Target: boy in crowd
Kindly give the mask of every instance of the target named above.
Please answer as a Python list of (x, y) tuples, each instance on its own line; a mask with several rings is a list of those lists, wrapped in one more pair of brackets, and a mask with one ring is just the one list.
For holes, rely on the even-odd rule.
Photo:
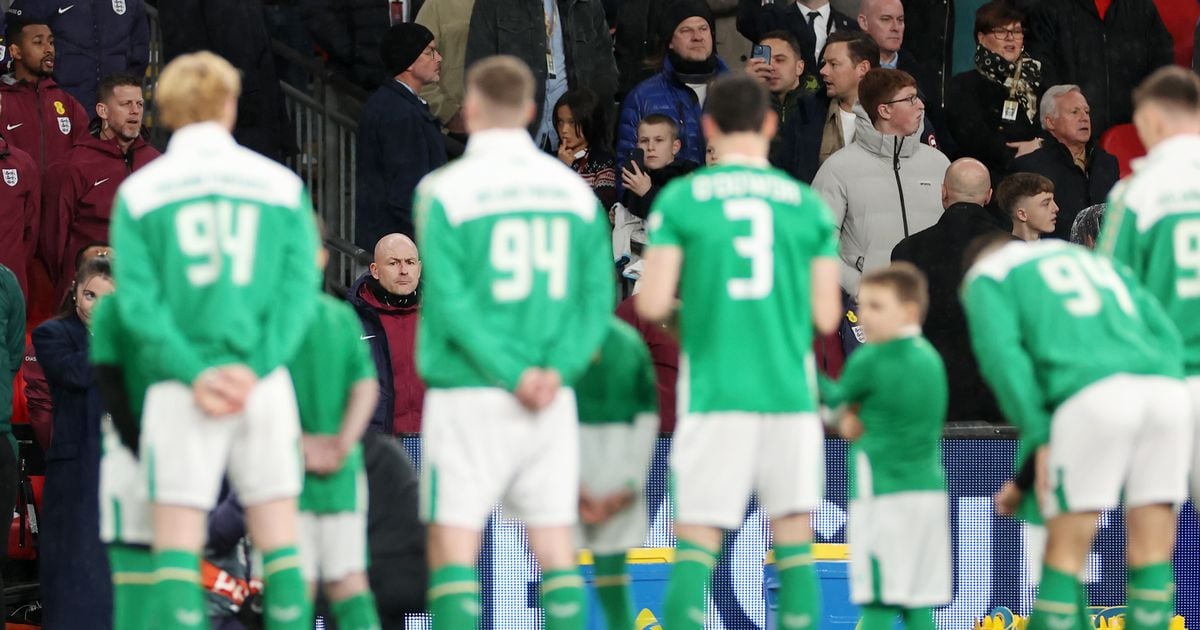
[(1011, 217), (1013, 224), (1013, 235), (1024, 241), (1034, 241), (1054, 232), (1059, 209), (1054, 200), (1054, 183), (1046, 177), (1032, 173), (1015, 173), (1004, 178), (996, 189), (996, 201), (1002, 212)]
[(1059, 241), (1023, 242), (1001, 235), (978, 238), (966, 255), (971, 267), (964, 282), (963, 299), (972, 341), (984, 378), (992, 388), (1005, 415), (1032, 444), (1047, 443), (1034, 454), (1036, 494), (1047, 525), (1048, 538), (1038, 597), (1028, 626), (1030, 630), (1071, 627), (1080, 618), (1080, 581), (1101, 512), (1124, 505), (1128, 530), (1128, 618), (1140, 628), (1167, 628), (1174, 610), (1174, 578), (1171, 561), (1174, 546), (1177, 508), (1187, 497), (1187, 478), (1193, 431), (1188, 393), (1183, 381), (1181, 336), (1154, 297), (1136, 282), (1128, 270), (1081, 247)]
[(828, 404), (852, 406), (840, 419), (840, 434), (851, 443), (849, 457), (850, 498), (848, 540), (855, 550), (851, 562), (851, 599), (863, 608), (861, 630), (891, 630), (898, 614), (908, 629), (934, 630), (932, 608), (947, 604), (951, 595), (951, 561), (948, 502), (940, 445), (948, 399), (947, 377), (940, 355), (922, 335), (920, 327), (928, 306), (927, 280), (913, 265), (901, 262), (865, 275), (860, 285), (859, 313), (868, 342), (848, 359), (840, 383), (822, 379), (822, 396)]
[(608, 334), (595, 359), (575, 386), (580, 425), (581, 467), (580, 509), (582, 545), (594, 552), (595, 585), (609, 630), (626, 630), (632, 626), (635, 616), (626, 564), (626, 550), (644, 544), (647, 529), (645, 483), (659, 425), (655, 373), (648, 349), (636, 330), (614, 316)]
[(622, 201), (631, 214), (642, 219), (646, 218), (657, 195), (668, 182), (675, 178), (696, 170), (700, 165), (688, 160), (675, 160), (682, 148), (678, 123), (668, 116), (661, 114), (650, 114), (639, 123), (637, 134), (637, 147), (644, 151), (644, 169), (635, 161), (630, 159), (623, 165), (621, 174), (624, 190)]

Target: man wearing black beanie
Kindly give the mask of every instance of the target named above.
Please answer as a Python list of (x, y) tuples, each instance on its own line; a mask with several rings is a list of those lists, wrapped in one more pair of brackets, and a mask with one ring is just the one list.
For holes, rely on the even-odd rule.
[(415, 23), (401, 23), (391, 27), (384, 35), (380, 48), (381, 61), (392, 79), (385, 82), (364, 104), (360, 118), (357, 151), (357, 192), (354, 242), (361, 247), (370, 250), (383, 235), (397, 232), (413, 237), (412, 200), (414, 191), (421, 178), (447, 162), (446, 146), (438, 121), (418, 94), (422, 88), (439, 80), (441, 60), (433, 34), (425, 27)]
[(677, 121), (682, 148), (677, 158), (701, 164), (705, 162), (706, 145), (700, 127), (700, 121), (708, 84), (715, 76), (728, 70), (725, 64), (715, 53), (714, 16), (704, 0), (674, 0), (662, 9), (658, 26), (665, 44), (661, 71), (637, 85), (628, 95), (621, 109), (616, 147), (618, 161), (623, 164), (637, 144), (637, 129), (640, 122), (650, 114), (663, 114)]

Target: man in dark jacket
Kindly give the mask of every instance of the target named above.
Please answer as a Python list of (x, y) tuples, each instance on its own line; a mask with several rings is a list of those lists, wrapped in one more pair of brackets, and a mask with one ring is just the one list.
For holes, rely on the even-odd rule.
[(499, 54), (513, 55), (526, 63), (534, 74), (538, 112), (530, 129), (536, 143), (545, 149), (556, 150), (558, 141), (553, 122), (553, 106), (568, 89), (586, 87), (592, 90), (603, 104), (613, 103), (618, 79), (611, 38), (600, 0), (476, 0), (472, 13), (467, 46), (466, 67), (483, 58)]
[(50, 274), (57, 295), (64, 295), (75, 274), (75, 255), (87, 243), (103, 241), (108, 238), (111, 209), (116, 190), (126, 177), (160, 155), (159, 151), (145, 141), (141, 134), (144, 104), (140, 78), (124, 73), (107, 76), (100, 84), (96, 109), (98, 120), (94, 133), (80, 140), (64, 160), (50, 167), (45, 180), (38, 251)]
[(713, 14), (702, 0), (677, 0), (664, 8), (659, 25), (666, 49), (661, 71), (636, 86), (625, 99), (621, 109), (617, 133), (616, 156), (619, 162), (626, 160), (637, 143), (638, 124), (650, 114), (662, 114), (678, 121), (682, 148), (677, 158), (701, 164), (705, 163), (706, 144), (700, 126), (703, 104), (708, 82), (729, 69), (715, 54), (713, 31)]
[(390, 28), (383, 41), (381, 55), (392, 76), (365, 102), (359, 121), (359, 134), (357, 146), (357, 195), (355, 241), (360, 247), (371, 248), (385, 235), (396, 232), (411, 236), (415, 234), (412, 212), (413, 194), (418, 183), (424, 176), (447, 162), (446, 146), (437, 119), (417, 94), (424, 86), (440, 81), (440, 58), (432, 32), (416, 23), (402, 23)]
[[(26, 268), (36, 249), (38, 232), (40, 228), (41, 188), (40, 172), (34, 159), (27, 153), (11, 144), (0, 134), (0, 173), (3, 183), (0, 187), (0, 207), (7, 209), (0, 213), (0, 263), (14, 273), (23, 294), (27, 292)], [(4, 104), (0, 100), (0, 114)]]
[(242, 84), (234, 136), (238, 143), (276, 161), (280, 161), (296, 153), (294, 132), (289, 121), (265, 21), (262, 0), (172, 0), (159, 3), (160, 19), (163, 35), (164, 63), (182, 54), (203, 50), (214, 52), (227, 60), (241, 72)]
[(747, 63), (747, 72), (764, 82), (772, 94), (772, 106), (779, 120), (779, 130), (771, 141), (770, 160), (772, 165), (787, 171), (794, 177), (810, 184), (819, 167), (819, 153), (827, 104), (814, 97), (802, 82), (805, 76), (805, 63), (802, 58), (799, 41), (788, 31), (770, 31), (758, 43), (770, 48), (771, 56), (769, 62), (751, 58)]
[(57, 50), (55, 76), (60, 86), (77, 99), (88, 113), (94, 111), (97, 89), (102, 78), (118, 72), (126, 72), (140, 77), (144, 75), (149, 61), (149, 25), (143, 0), (78, 0), (68, 3), (55, 0), (13, 0), (7, 14), (45, 20), (55, 34)]
[(379, 402), (369, 428), (373, 431), (387, 434), (416, 433), (420, 431), (425, 386), (416, 371), (414, 352), (417, 323), (419, 319), (421, 262), (416, 246), (410, 238), (401, 234), (389, 234), (381, 239), (375, 248), (374, 260), (368, 273), (358, 279), (346, 297), (356, 310), (364, 329), (364, 337), (370, 345), (380, 384)]
[(1060, 209), (1053, 237), (1067, 240), (1075, 217), (1083, 209), (1106, 200), (1109, 193), (1120, 177), (1119, 165), (1115, 157), (1095, 145), (1092, 124), (1087, 101), (1077, 85), (1058, 85), (1047, 90), (1041, 101), (1039, 115), (1044, 132), (1042, 147), (1029, 154), (1015, 159), (1010, 164), (1009, 173), (1026, 172), (1037, 173), (1050, 179), (1054, 185), (1054, 200)]
[(990, 176), (986, 166), (974, 159), (966, 158), (954, 162), (947, 170), (942, 189), (942, 200), (945, 212), (935, 225), (900, 241), (892, 251), (892, 261), (910, 261), (926, 274), (929, 282), (929, 307), (923, 333), (940, 353), (946, 363), (950, 395), (947, 421), (1003, 421), (993, 396), (983, 381), (972, 350), (958, 293), (964, 273), (962, 261), (966, 249), (975, 238), (986, 234), (1010, 232), (1012, 225), (1006, 218), (985, 209), (991, 198)]
[(765, 4), (760, 0), (738, 0), (737, 30), (752, 41), (761, 41), (769, 32), (781, 30), (791, 33), (798, 43), (806, 74), (802, 84), (807, 91), (816, 92), (820, 84), (818, 73), (823, 60), (823, 53), (826, 40), (831, 33), (839, 31), (859, 30), (856, 21), (833, 8), (827, 0), (778, 0)]
[(373, 90), (381, 85), (390, 76), (380, 60), (380, 45), (390, 24), (389, 4), (382, 0), (300, 0), (299, 4), (304, 23), (313, 39), (329, 57), (329, 61), (337, 73), (343, 75), (367, 90)]
[(1032, 13), (1027, 45), (1032, 56), (1042, 62), (1043, 85), (1078, 84), (1092, 107), (1093, 134), (1098, 137), (1114, 125), (1130, 122), (1132, 118), (1131, 92), (1154, 70), (1173, 62), (1173, 42), (1152, 0), (1111, 0), (1104, 15), (1098, 12), (1096, 0), (1055, 0), (1040, 2)]

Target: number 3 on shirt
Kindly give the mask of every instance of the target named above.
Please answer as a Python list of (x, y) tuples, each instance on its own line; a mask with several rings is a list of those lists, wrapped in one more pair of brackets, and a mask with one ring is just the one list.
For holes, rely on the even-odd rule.
[(259, 217), (259, 207), (244, 203), (236, 207), (229, 201), (210, 202), (202, 201), (183, 206), (174, 218), (179, 246), (184, 254), (193, 259), (202, 258), (187, 265), (187, 277), (192, 286), (200, 287), (212, 284), (220, 277), (227, 255), (230, 263), (230, 278), (235, 286), (248, 285), (252, 277)]
[(773, 289), (774, 273), (773, 247), (774, 233), (772, 208), (764, 200), (751, 198), (730, 200), (723, 203), (723, 210), (726, 218), (731, 221), (750, 221), (750, 235), (733, 238), (733, 247), (739, 256), (749, 259), (751, 271), (749, 278), (730, 278), (727, 283), (727, 291), (732, 300), (757, 300), (767, 297)]
[(494, 280), (492, 284), (493, 298), (498, 302), (515, 302), (528, 298), (533, 288), (535, 271), (545, 273), (547, 277), (547, 294), (551, 300), (565, 299), (567, 287), (567, 271), (570, 230), (569, 221), (565, 217), (507, 218), (497, 221), (492, 230), (490, 248), (490, 262), (494, 270), (508, 276)]

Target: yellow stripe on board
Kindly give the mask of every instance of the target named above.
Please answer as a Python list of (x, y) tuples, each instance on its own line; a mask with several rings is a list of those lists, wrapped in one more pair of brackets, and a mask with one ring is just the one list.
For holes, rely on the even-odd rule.
[[(627, 554), (627, 563), (632, 564), (670, 564), (674, 558), (674, 548), (633, 548)], [(832, 543), (815, 543), (813, 547), (813, 561), (847, 561), (850, 556), (848, 544)], [(593, 555), (590, 551), (585, 549), (580, 552), (578, 561), (580, 565), (592, 565), (594, 561)], [(768, 551), (764, 561), (769, 564), (774, 563), (773, 551)]]

